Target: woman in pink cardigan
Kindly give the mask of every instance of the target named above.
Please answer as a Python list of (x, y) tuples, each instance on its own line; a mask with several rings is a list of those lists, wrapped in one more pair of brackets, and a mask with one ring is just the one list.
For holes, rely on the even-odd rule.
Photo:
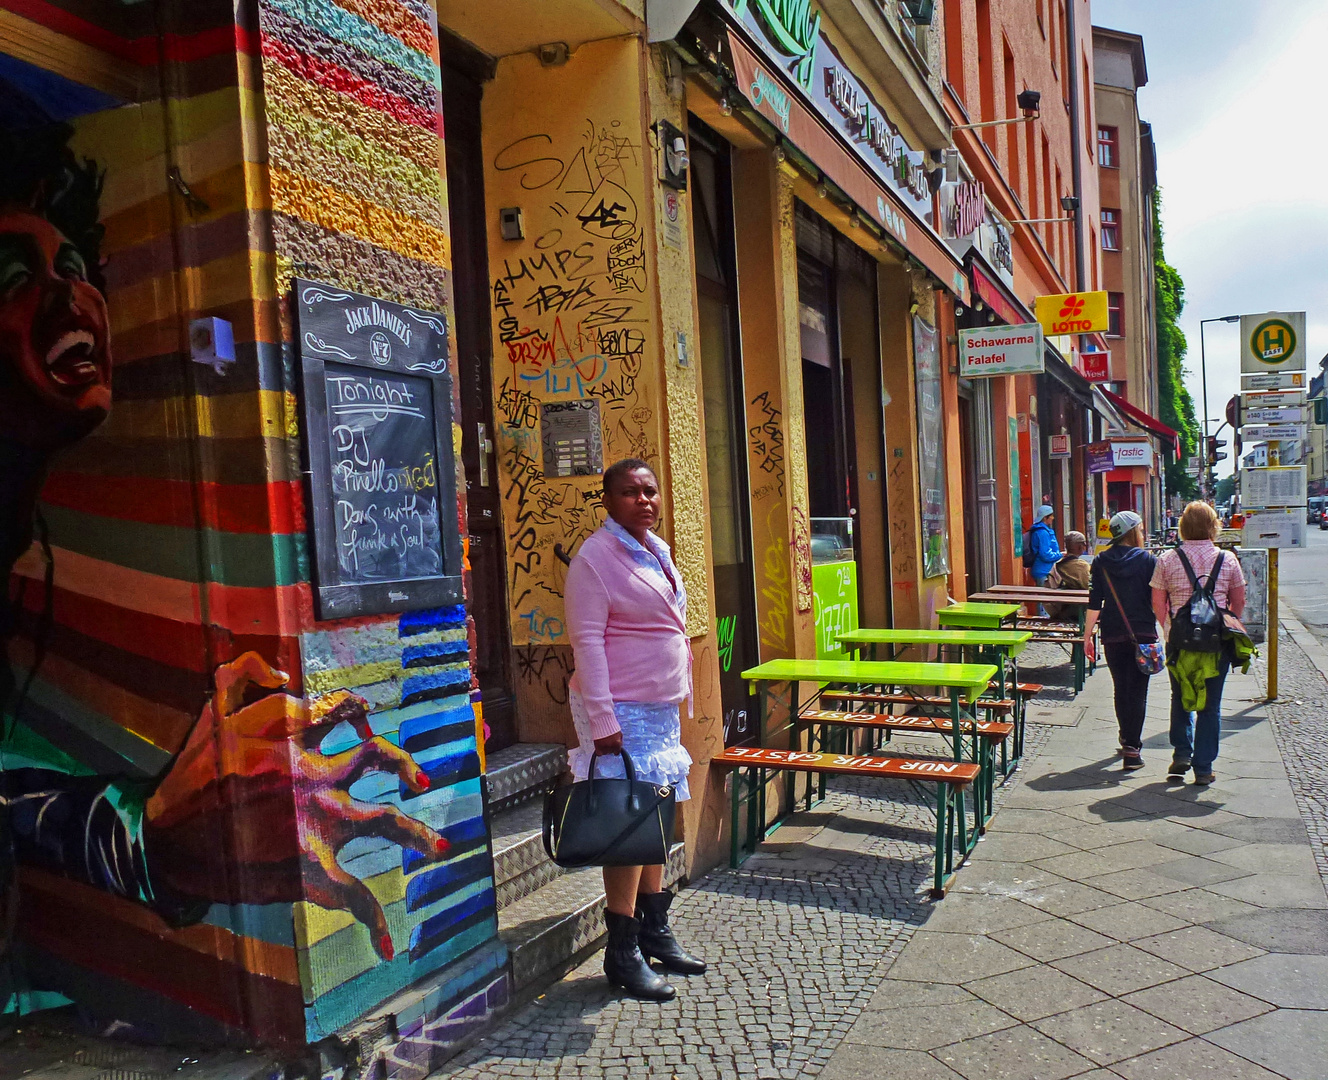
[[(648, 462), (626, 458), (604, 472), (602, 498), (609, 520), (582, 544), (570, 565), (565, 586), (565, 619), (576, 662), (568, 696), (579, 744), (568, 756), (576, 780), (584, 780), (595, 755), (609, 755), (596, 765), (596, 776), (625, 776), (620, 750), (631, 755), (638, 780), (675, 787), (677, 801), (689, 799), (688, 772), (692, 760), (680, 741), (680, 705), (691, 698), (691, 652), (685, 627), (686, 593), (667, 544), (650, 530), (659, 520), (661, 500), (658, 481)], [(605, 972), (610, 982), (645, 1000), (668, 1001), (676, 990), (647, 964), (650, 956), (673, 974), (701, 974), (707, 965), (681, 948), (667, 923), (672, 894), (662, 891), (662, 866), (604, 867), (609, 939), (605, 955)]]

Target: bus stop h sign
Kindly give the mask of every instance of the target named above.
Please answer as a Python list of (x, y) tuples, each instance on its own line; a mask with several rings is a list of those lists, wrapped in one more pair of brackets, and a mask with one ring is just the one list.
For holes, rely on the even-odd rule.
[(1246, 374), (1274, 371), (1304, 371), (1306, 363), (1305, 336), (1305, 312), (1270, 312), (1258, 315), (1242, 315), (1241, 320), (1241, 373)]

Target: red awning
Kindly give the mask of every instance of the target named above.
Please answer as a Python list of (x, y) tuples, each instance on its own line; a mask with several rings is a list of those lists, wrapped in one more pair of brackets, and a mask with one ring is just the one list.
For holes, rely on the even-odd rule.
[(1103, 388), (1102, 393), (1133, 423), (1169, 441), (1173, 448), (1173, 458), (1178, 460), (1180, 456), (1180, 438), (1178, 432), (1130, 403), (1123, 397)]

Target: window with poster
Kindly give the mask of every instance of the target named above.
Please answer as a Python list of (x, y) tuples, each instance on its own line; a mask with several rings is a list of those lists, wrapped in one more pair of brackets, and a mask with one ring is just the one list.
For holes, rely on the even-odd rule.
[(923, 577), (943, 576), (949, 572), (947, 511), (945, 489), (944, 418), (942, 394), (940, 344), (937, 329), (914, 315), (913, 328), (918, 427), (922, 541)]

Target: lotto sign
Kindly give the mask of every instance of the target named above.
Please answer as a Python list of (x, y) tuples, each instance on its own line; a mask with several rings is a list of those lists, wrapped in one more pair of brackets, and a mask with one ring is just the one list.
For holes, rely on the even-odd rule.
[(1072, 455), (1071, 436), (1067, 434), (1058, 434), (1048, 436), (1048, 456), (1052, 459), (1069, 459)]
[(1045, 368), (1043, 327), (1036, 323), (972, 330), (960, 330), (959, 335), (960, 357), (960, 375), (970, 378), (1042, 372)]
[(1245, 315), (1241, 317), (1241, 335), (1242, 341), (1241, 372), (1246, 373), (1273, 371), (1303, 371), (1305, 367), (1305, 312), (1273, 312), (1260, 315)]
[(1040, 296), (1035, 299), (1035, 317), (1049, 335), (1074, 334), (1105, 331), (1109, 328), (1108, 295), (1106, 291), (1086, 292)]

